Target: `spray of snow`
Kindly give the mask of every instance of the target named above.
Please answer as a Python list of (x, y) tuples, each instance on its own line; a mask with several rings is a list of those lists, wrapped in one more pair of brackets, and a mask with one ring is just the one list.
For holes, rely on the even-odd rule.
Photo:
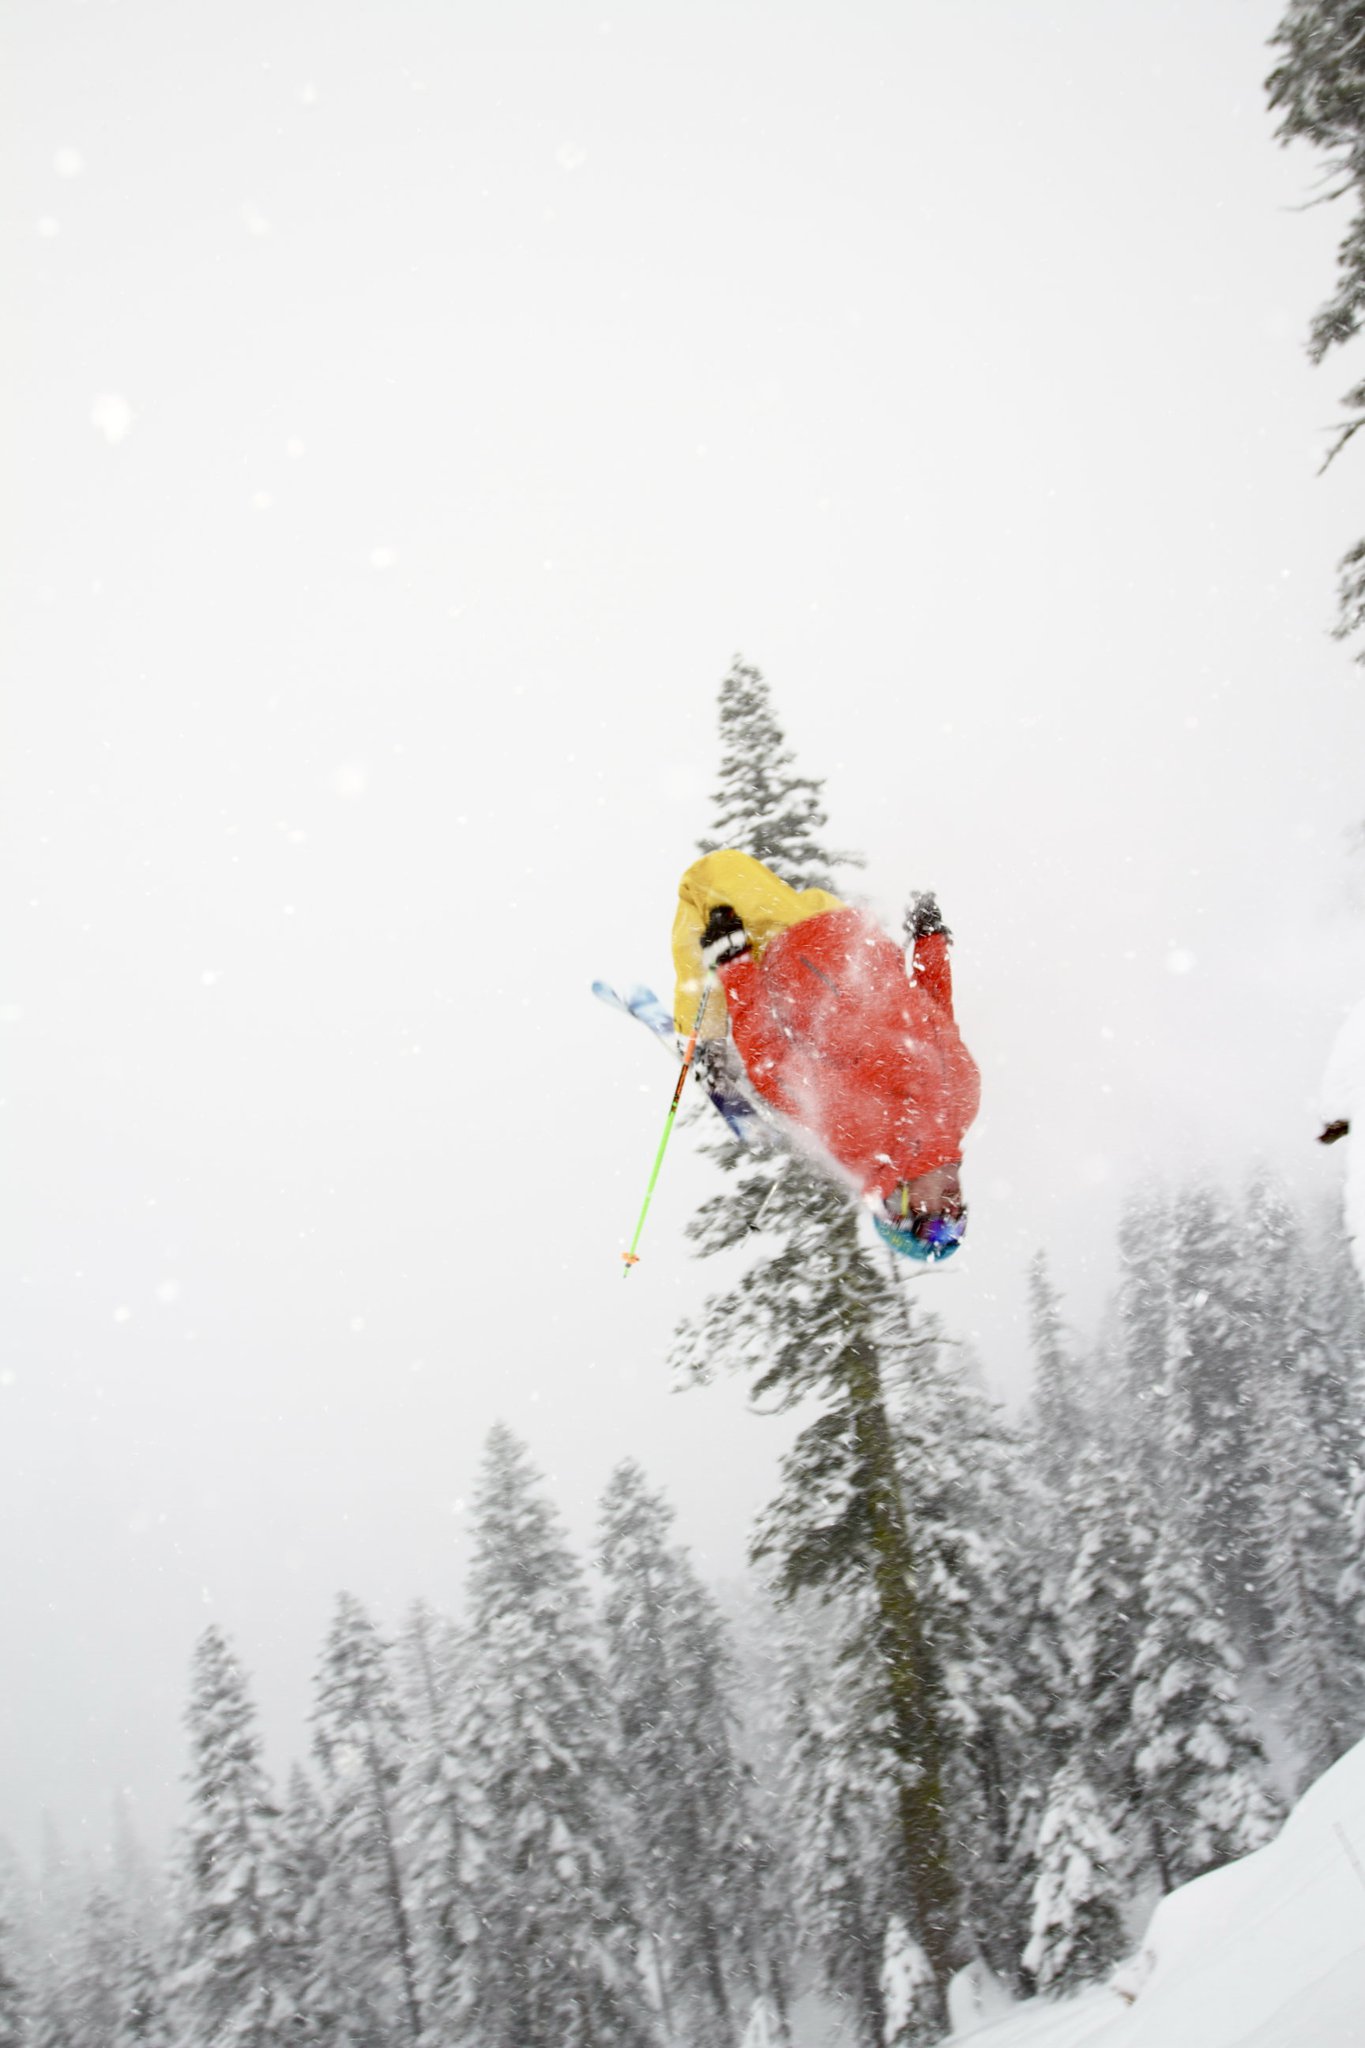
[(96, 396), (92, 403), (90, 416), (92, 424), (110, 445), (117, 445), (126, 439), (131, 429), (134, 417), (133, 409), (126, 398), (119, 394), (105, 393)]

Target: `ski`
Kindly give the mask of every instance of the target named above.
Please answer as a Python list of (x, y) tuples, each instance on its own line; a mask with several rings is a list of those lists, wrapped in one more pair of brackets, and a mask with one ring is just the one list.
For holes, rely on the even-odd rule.
[[(772, 1151), (780, 1141), (773, 1123), (735, 1082), (725, 1079), (713, 1084), (702, 1081), (706, 1094), (734, 1136), (756, 1154)], [(639, 984), (623, 995), (605, 981), (594, 980), (591, 991), (609, 1007), (636, 1019), (662, 1044), (675, 1062), (679, 1056), (679, 1045), (672, 1014), (658, 996), (648, 987)]]

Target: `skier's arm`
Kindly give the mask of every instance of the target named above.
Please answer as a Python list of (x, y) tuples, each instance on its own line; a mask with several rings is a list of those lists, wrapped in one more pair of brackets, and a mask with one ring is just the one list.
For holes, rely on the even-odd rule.
[(914, 938), (911, 967), (912, 979), (920, 986), (952, 1017), (953, 1013), (952, 981), (950, 959), (950, 934), (941, 930)]
[[(675, 1025), (681, 1036), (691, 1033), (700, 999), (704, 973), (701, 955), (701, 936), (712, 910), (724, 904), (733, 909), (758, 950), (775, 932), (827, 909), (839, 907), (839, 899), (824, 890), (795, 891), (756, 859), (735, 849), (720, 849), (693, 863), (681, 878), (672, 944), (676, 978)], [(702, 1035), (707, 1038), (723, 1035), (726, 1028), (725, 1003), (717, 993), (708, 1004)]]
[(729, 1011), (736, 1021), (742, 1018), (743, 1068), (754, 1088), (779, 1109), (800, 1121), (800, 1108), (778, 1082), (791, 1052), (791, 1041), (761, 993), (762, 968), (750, 952), (719, 969), (718, 980), (723, 984)]

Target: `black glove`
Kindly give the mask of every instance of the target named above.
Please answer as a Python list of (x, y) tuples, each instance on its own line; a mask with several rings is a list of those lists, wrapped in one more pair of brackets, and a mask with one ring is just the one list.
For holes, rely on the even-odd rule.
[(939, 934), (951, 941), (952, 935), (944, 921), (935, 895), (932, 891), (912, 893), (907, 904), (904, 921), (904, 931), (907, 944), (911, 944), (917, 939)]
[(701, 938), (701, 956), (704, 966), (709, 970), (714, 970), (746, 954), (750, 949), (749, 941), (741, 921), (730, 905), (716, 905), (711, 911)]

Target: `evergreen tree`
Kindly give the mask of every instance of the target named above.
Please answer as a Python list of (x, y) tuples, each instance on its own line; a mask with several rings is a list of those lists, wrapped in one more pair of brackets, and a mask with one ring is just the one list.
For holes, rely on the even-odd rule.
[(1349, 1500), (1365, 1443), (1365, 1301), (1347, 1238), (1334, 1218), (1314, 1255), (1305, 1251), (1305, 1280), (1297, 1380), (1318, 1451), (1324, 1492), (1335, 1503), (1345, 1504)]
[(107, 2048), (172, 2048), (173, 2036), (162, 1973), (155, 1954), (141, 1935), (134, 1932), (126, 1954), (120, 1989), (120, 2011), (117, 2025)]
[(699, 843), (702, 853), (729, 846), (751, 854), (794, 888), (835, 888), (829, 874), (836, 861), (848, 864), (849, 856), (828, 856), (820, 836), (827, 821), (821, 805), (822, 782), (795, 773), (795, 759), (778, 722), (767, 683), (758, 669), (736, 658), (721, 688), (719, 714), (721, 750), (720, 787), (714, 796), (714, 833)]
[(38, 1976), (31, 1880), (9, 1842), (0, 1837), (0, 2048), (17, 2048), (20, 2041), (28, 2048), (34, 2012), (34, 1997)]
[[(1277, 137), (1285, 144), (1301, 138), (1324, 155), (1328, 199), (1349, 198), (1353, 209), (1339, 247), (1336, 289), (1321, 306), (1310, 324), (1309, 356), (1316, 363), (1358, 334), (1365, 311), (1365, 15), (1358, 0), (1291, 0), (1271, 40), (1281, 57), (1266, 82), (1270, 107), (1282, 115)], [(1341, 562), (1338, 635), (1345, 638), (1365, 624), (1365, 539), (1352, 548)], [(1329, 454), (1329, 462), (1365, 423), (1365, 382), (1355, 383), (1342, 399), (1347, 420)]]
[(1051, 1784), (1039, 1836), (1038, 1871), (1034, 1892), (1033, 1934), (1024, 1959), (1041, 1992), (1064, 1993), (1108, 1974), (1124, 1953), (1125, 1943), (1117, 1868), (1121, 1850), (1103, 1818), (1103, 1803), (1088, 1782), (1078, 1759), (1064, 1765)]
[(653, 1948), (665, 2011), (689, 2041), (731, 2048), (736, 2016), (760, 1989), (759, 1961), (769, 1946), (762, 1901), (763, 1858), (743, 1767), (735, 1751), (735, 1674), (721, 1617), (681, 1549), (668, 1542), (674, 1511), (629, 1461), (614, 1471), (602, 1504), (600, 1561), (606, 1592), (604, 1623), (608, 1678), (620, 1733), (620, 1756), (631, 1810), (635, 1886)]
[[(1346, 1561), (1336, 1587), (1337, 1599), (1353, 1637), (1358, 1641), (1365, 1641), (1365, 1460), (1353, 1476), (1345, 1511), (1346, 1535)], [(1365, 1694), (1365, 1659), (1361, 1659), (1359, 1689)]]
[(833, 1220), (793, 1231), (778, 1258), (753, 1267), (739, 1287), (752, 1298), (786, 1269), (761, 1328), (768, 1332), (768, 1365), (755, 1386), (756, 1397), (779, 1389), (789, 1401), (816, 1386), (822, 1405), (781, 1461), (781, 1491), (761, 1519), (752, 1550), (756, 1561), (770, 1561), (783, 1598), (807, 1590), (840, 1608), (844, 1675), (839, 1692), (854, 1746), (875, 1757), (886, 1781), (889, 1834), (879, 1857), (896, 1892), (887, 1907), (903, 1919), (928, 1957), (940, 1995), (965, 1953), (962, 1911), (947, 1827), (942, 1668), (926, 1626), (917, 1562), (884, 1383), (884, 1363), (907, 1338), (903, 1298), (859, 1243), (857, 1213), (847, 1208)]
[[(841, 1192), (798, 1160), (746, 1160), (739, 1147), (725, 1144), (715, 1153), (735, 1183), (703, 1205), (689, 1232), (703, 1256), (752, 1245), (761, 1229), (766, 1246), (734, 1285), (680, 1330), (674, 1359), (696, 1378), (720, 1367), (750, 1374), (754, 1399), (812, 1400), (821, 1410), (784, 1462), (781, 1495), (766, 1518), (756, 1554), (770, 1558), (785, 1598), (806, 1587), (845, 1605), (849, 1618), (848, 1658), (861, 1667), (860, 1710), (879, 1731), (879, 1755), (887, 1775), (887, 1836), (878, 1860), (900, 1886), (895, 1908), (929, 1958), (943, 2023), (947, 1979), (965, 1955), (964, 1931), (944, 1812), (943, 1749), (937, 1676), (918, 1605), (915, 1556), (902, 1497), (883, 1384), (882, 1335), (900, 1343), (904, 1324), (891, 1307), (896, 1290), (859, 1236), (859, 1215)], [(755, 854), (793, 885), (830, 885), (836, 860), (821, 847), (820, 783), (797, 777), (765, 686), (755, 672), (737, 664), (721, 691), (722, 766), (711, 845), (731, 844)], [(882, 1921), (870, 1978), (875, 1988), (886, 1920)]]
[(14, 1940), (8, 1916), (0, 1914), (0, 2048), (25, 2048), (29, 2037), (28, 2006), (16, 1953), (18, 1945)]
[(1130, 1195), (1120, 1217), (1118, 1242), (1121, 1276), (1117, 1296), (1119, 1398), (1122, 1414), (1111, 1420), (1110, 1433), (1124, 1438), (1126, 1460), (1137, 1484), (1150, 1500), (1160, 1499), (1166, 1480), (1162, 1408), (1171, 1381), (1173, 1345), (1171, 1275), (1175, 1238), (1170, 1195), (1150, 1181)]
[(884, 1945), (880, 1984), (884, 2016), (883, 2039), (887, 2048), (930, 2048), (942, 2039), (933, 1976), (925, 1955), (902, 1921), (894, 1917), (887, 1929)]
[(162, 1882), (140, 1841), (129, 1797), (121, 1791), (113, 1801), (112, 1840), (113, 1888), (130, 1942), (143, 1945), (149, 1953), (158, 1946), (164, 1934)]
[(477, 1902), (477, 1918), (466, 1960), (470, 2033), (485, 2048), (642, 2048), (654, 2038), (644, 2008), (638, 1934), (626, 1890), (621, 1783), (609, 1753), (610, 1699), (594, 1650), (583, 1578), (518, 1440), (501, 1424), (490, 1435), (476, 1500), (475, 1553), (469, 1584), (470, 1663), (457, 1744), (466, 1775), (469, 1882)]
[(340, 1994), (337, 2043), (356, 2048), (398, 2048), (399, 2043), (416, 2044), (421, 2034), (414, 1948), (397, 1843), (399, 1821), (397, 1795), (406, 1737), (387, 1667), (385, 1647), (365, 1610), (353, 1596), (342, 1594), (323, 1653), (314, 1720), (314, 1749), (321, 1772), (327, 1864), (320, 1935), (326, 1972)]
[(1294, 1735), (1303, 1755), (1303, 1783), (1309, 1782), (1350, 1747), (1360, 1733), (1359, 1652), (1351, 1621), (1339, 1602), (1347, 1536), (1346, 1503), (1325, 1468), (1308, 1393), (1316, 1368), (1306, 1362), (1319, 1343), (1308, 1301), (1309, 1282), (1298, 1223), (1282, 1190), (1263, 1176), (1253, 1185), (1249, 1203), (1246, 1289), (1258, 1348), (1255, 1369), (1265, 1466), (1257, 1508), (1265, 1562), (1264, 1592), (1271, 1619), (1273, 1668), (1291, 1703)]
[(934, 1318), (913, 1313), (903, 1292), (896, 1297), (901, 1341), (890, 1334), (882, 1342), (888, 1416), (895, 1440), (900, 1487), (914, 1556), (926, 1639), (932, 1645), (939, 1686), (938, 1714), (944, 1743), (944, 1791), (963, 1917), (978, 1951), (997, 1975), (1014, 1977), (1028, 1934), (1028, 1897), (1020, 1862), (1021, 1830), (1039, 1789), (1035, 1731), (1019, 1687), (1018, 1613), (1009, 1603), (1009, 1588), (1028, 1566), (1014, 1551), (1024, 1507), (1015, 1464), (1016, 1448), (960, 1346), (946, 1342)]
[(1053, 1500), (1059, 1501), (1065, 1493), (1077, 1446), (1086, 1432), (1088, 1422), (1077, 1363), (1065, 1339), (1059, 1297), (1052, 1283), (1045, 1252), (1037, 1252), (1028, 1271), (1029, 1334), (1035, 1382), (1026, 1423), (1038, 1475)]
[(1012, 1972), (994, 1959), (995, 1972), (1027, 1995), (1036, 1987), (1022, 1960), (1031, 1936), (1038, 1839), (1049, 1785), (1082, 1742), (1086, 1715), (1074, 1692), (1067, 1612), (1082, 1531), (1073, 1517), (1085, 1496), (1076, 1479), (1085, 1459), (1098, 1457), (1096, 1411), (1105, 1404), (1105, 1388), (1120, 1383), (1117, 1369), (1101, 1351), (1082, 1363), (1067, 1340), (1045, 1255), (1038, 1253), (1029, 1272), (1030, 1335), (1035, 1385), (1022, 1414), (1017, 1459), (1001, 1503), (1014, 1539), (1005, 1549), (994, 1597), (1005, 1619), (1012, 1683), (1027, 1729), (1011, 1800), (1011, 1846), (1008, 1926), (1015, 1959)]
[(290, 1773), (274, 1839), (271, 1929), (279, 1965), (283, 2002), (290, 2015), (289, 2040), (300, 2048), (329, 2048), (339, 2034), (344, 1997), (321, 1934), (329, 1871), (326, 1816), (317, 1790), (302, 1766), (295, 1764)]
[(272, 2048), (285, 2037), (286, 2017), (281, 2004), (277, 1959), (270, 1930), (269, 1879), (270, 1834), (275, 1815), (244, 1675), (221, 1629), (210, 1625), (195, 1647), (187, 1722), (190, 1740), (190, 1810), (181, 1880), (181, 1913), (171, 1999), (183, 2030), (202, 2048)]
[(72, 1996), (76, 1965), (75, 1941), (82, 1900), (70, 1859), (51, 1815), (45, 1812), (38, 1884), (32, 1919), (31, 1953), (36, 1961), (29, 1988), (31, 2048), (71, 2048), (66, 2008)]
[(1349, 1388), (1345, 1407), (1351, 1419), (1344, 1477), (1343, 1540), (1344, 1560), (1336, 1591), (1350, 1642), (1355, 1646), (1358, 1671), (1358, 1694), (1365, 1697), (1365, 1294), (1348, 1239), (1338, 1224), (1333, 1232), (1328, 1255), (1328, 1275), (1332, 1305), (1331, 1326)]
[(124, 2020), (129, 1944), (126, 1928), (116, 1902), (102, 1886), (96, 1885), (87, 1894), (76, 1931), (71, 1986), (66, 2003), (67, 2027), (73, 2048), (111, 2048)]
[(1133, 1659), (1134, 1770), (1141, 1801), (1142, 1823), (1163, 1889), (1168, 1891), (1221, 1864), (1263, 1846), (1276, 1832), (1281, 1815), (1268, 1787), (1265, 1756), (1236, 1688), (1240, 1663), (1208, 1592), (1187, 1517), (1167, 1514), (1144, 1573), (1143, 1606), (1148, 1618)]
[(454, 1628), (418, 1602), (398, 1639), (396, 1665), (409, 1739), (402, 1778), (403, 1842), (414, 1933), (417, 1991), (427, 2037), (435, 2043), (457, 2038), (463, 2026), (463, 1955), (470, 1940), (475, 1905), (465, 1885), (463, 1865), (464, 1824), (455, 1736), (460, 1655)]
[(1144, 1569), (1151, 1539), (1130, 1466), (1095, 1443), (1082, 1450), (1067, 1507), (1077, 1542), (1061, 1615), (1063, 1652), (1069, 1677), (1069, 1711), (1078, 1725), (1072, 1777), (1060, 1773), (1060, 1792), (1069, 1796), (1073, 1777), (1083, 1780), (1108, 1834), (1126, 1846), (1137, 1861), (1145, 1858), (1149, 1844), (1137, 1838), (1140, 1801), (1133, 1708), (1133, 1650), (1148, 1621), (1143, 1601)]
[(895, 1839), (894, 1798), (876, 1752), (851, 1731), (848, 1718), (836, 1710), (841, 1675), (837, 1640), (825, 1641), (807, 1598), (788, 1603), (789, 1616), (804, 1620), (804, 1628), (789, 1626), (783, 1651), (783, 1685), (791, 1741), (784, 1761), (783, 1783), (791, 1826), (792, 1875), (803, 1946), (816, 1962), (823, 1989), (848, 2006), (851, 2027), (860, 2048), (882, 2048), (886, 2019), (881, 1970), (886, 1932), (896, 1914), (896, 1870), (887, 1848)]
[(1254, 1320), (1245, 1294), (1241, 1227), (1226, 1197), (1205, 1182), (1194, 1182), (1182, 1190), (1174, 1208), (1175, 1226), (1170, 1252), (1171, 1326), (1166, 1360), (1165, 1425), (1157, 1439), (1165, 1499), (1184, 1516), (1216, 1604), (1224, 1610), (1238, 1639), (1249, 1648), (1263, 1641), (1268, 1623), (1263, 1591), (1265, 1562), (1256, 1503), (1263, 1482), (1265, 1454), (1257, 1405)]

